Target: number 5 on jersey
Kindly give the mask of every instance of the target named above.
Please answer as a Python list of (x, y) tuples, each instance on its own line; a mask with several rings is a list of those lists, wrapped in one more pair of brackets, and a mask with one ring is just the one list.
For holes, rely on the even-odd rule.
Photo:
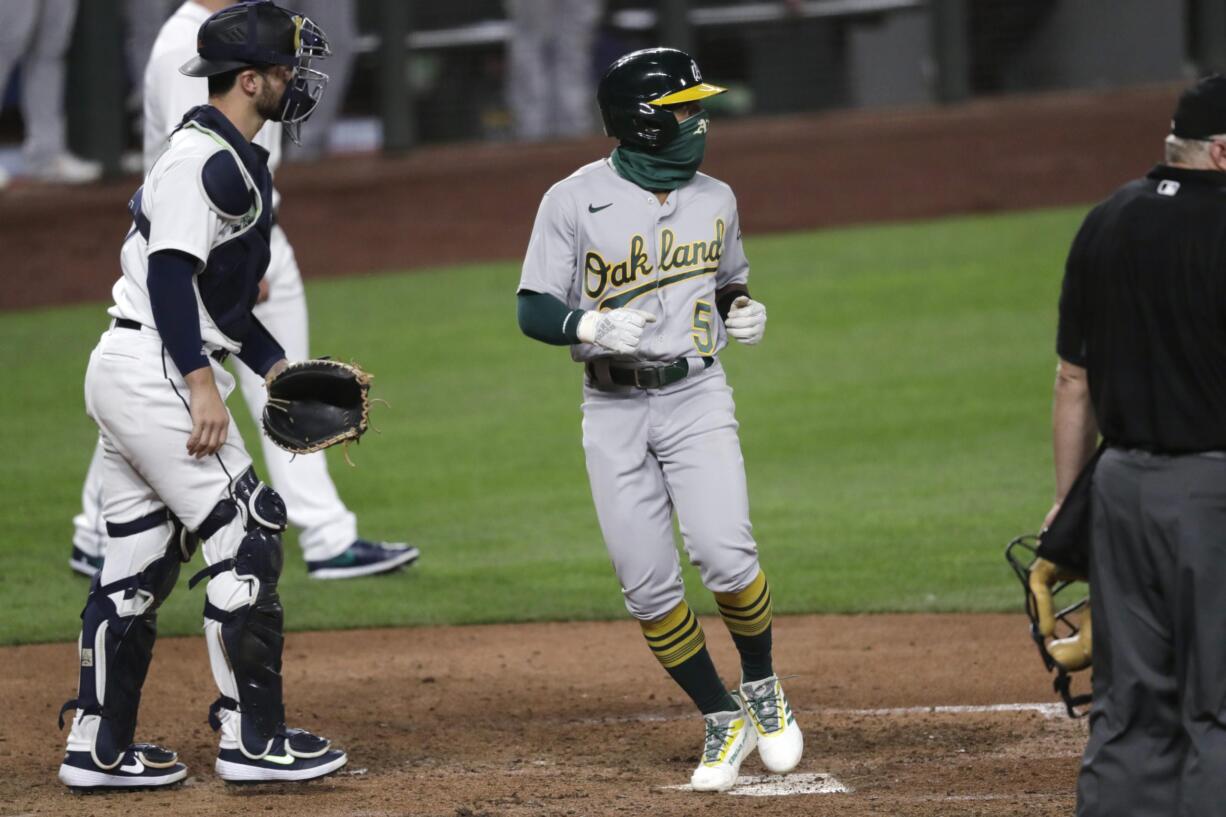
[(715, 335), (712, 321), (713, 309), (711, 304), (703, 300), (698, 300), (695, 305), (692, 328), (692, 337), (696, 350), (703, 355), (709, 355), (715, 349)]

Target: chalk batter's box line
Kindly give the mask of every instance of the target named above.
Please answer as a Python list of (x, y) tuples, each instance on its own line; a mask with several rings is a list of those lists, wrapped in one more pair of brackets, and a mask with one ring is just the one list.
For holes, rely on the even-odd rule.
[[(1028, 713), (1038, 714), (1047, 719), (1066, 717), (1063, 705), (1054, 703), (1002, 703), (982, 705), (948, 705), (883, 708), (820, 708), (812, 713), (819, 715), (862, 716), (875, 716), (884, 717), (920, 714), (955, 714)], [(669, 722), (693, 719), (692, 714), (671, 714), (641, 713), (635, 715), (567, 720), (571, 723), (594, 724), (656, 722)]]

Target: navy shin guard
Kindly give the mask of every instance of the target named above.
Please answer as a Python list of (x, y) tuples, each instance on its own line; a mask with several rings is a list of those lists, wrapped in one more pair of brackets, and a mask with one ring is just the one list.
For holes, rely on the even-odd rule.
[(213, 611), (222, 615), (221, 636), (230, 660), (243, 717), (241, 733), (244, 749), (255, 752), (270, 742), (285, 721), (282, 692), (283, 609), (276, 589), (283, 558), (280, 536), (264, 530), (256, 530), (248, 533), (240, 547), (234, 570), (239, 575), (256, 576), (259, 580), (259, 590), (253, 603), (228, 613)]
[(77, 709), (70, 742), (88, 746), (96, 763), (107, 768), (119, 763), (134, 737), (142, 687), (146, 677), (156, 637), (157, 609), (173, 589), (185, 556), (190, 559), (192, 541), (165, 508), (129, 523), (107, 523), (113, 558), (144, 566), (135, 574), (102, 584), (102, 572), (95, 576), (82, 616), (82, 627), (79, 650), (80, 678), (77, 698), (66, 703), (60, 712)]
[[(232, 557), (219, 559), (195, 577), (193, 583), (208, 575), (210, 580), (205, 608), (205, 627), (214, 674), (222, 694), (210, 710), (210, 721), (216, 729), (227, 723), (229, 733), (239, 744), (244, 754), (254, 758), (266, 754), (275, 736), (284, 728), (281, 668), (283, 641), (283, 611), (276, 586), (284, 563), (280, 532), (287, 522), (281, 497), (257, 479), (250, 469), (235, 482), (234, 500), (224, 500), (216, 514), (219, 524), (201, 527), (201, 535), (220, 537), (206, 546), (206, 551), (234, 553)], [(237, 547), (227, 544), (237, 538)]]

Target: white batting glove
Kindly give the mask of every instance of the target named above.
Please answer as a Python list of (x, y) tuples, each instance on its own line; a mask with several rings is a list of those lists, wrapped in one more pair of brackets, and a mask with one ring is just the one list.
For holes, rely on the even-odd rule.
[(656, 320), (656, 315), (641, 310), (630, 308), (620, 308), (606, 312), (586, 311), (581, 317), (577, 326), (577, 336), (580, 341), (598, 345), (615, 353), (627, 355), (635, 353), (640, 343), (645, 325)]
[(767, 315), (764, 305), (745, 296), (739, 296), (733, 303), (729, 311), (725, 324), (728, 335), (743, 344), (752, 345), (759, 343), (764, 335)]

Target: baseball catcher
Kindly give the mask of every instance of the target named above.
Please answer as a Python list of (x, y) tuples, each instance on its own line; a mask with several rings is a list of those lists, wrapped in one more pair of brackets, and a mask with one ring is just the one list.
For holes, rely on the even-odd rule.
[(283, 561), (282, 534), (289, 520), (283, 498), (259, 477), (225, 402), (236, 384), (222, 364), (231, 354), (261, 378), (288, 370), (285, 350), (252, 312), (270, 259), (273, 191), (267, 152), (250, 141), (268, 120), (295, 130), (316, 106), (328, 78), (314, 67), (331, 52), (325, 35), (311, 20), (265, 1), (224, 8), (200, 25), (196, 55), (178, 70), (189, 76), (208, 78), (209, 103), (188, 111), (128, 205), (133, 221), (120, 253), (122, 277), (113, 288), (112, 325), (100, 338), (85, 373), (86, 411), (98, 426), (104, 450), (104, 507), (109, 550), (86, 599), (78, 650), (78, 693), (60, 712), (74, 712), (58, 779), (70, 788), (83, 790), (157, 788), (174, 785), (188, 776), (175, 751), (135, 740), (140, 700), (156, 638), (157, 610), (175, 586), (182, 565), (199, 549), (207, 565), (188, 585), (204, 583), (203, 626), (212, 673), (220, 695), (209, 710), (209, 722), (220, 734), (214, 770), (222, 780), (238, 783), (306, 781), (331, 774), (347, 764), (347, 755), (322, 736), (288, 726), (282, 685), (284, 613), (278, 587)]

